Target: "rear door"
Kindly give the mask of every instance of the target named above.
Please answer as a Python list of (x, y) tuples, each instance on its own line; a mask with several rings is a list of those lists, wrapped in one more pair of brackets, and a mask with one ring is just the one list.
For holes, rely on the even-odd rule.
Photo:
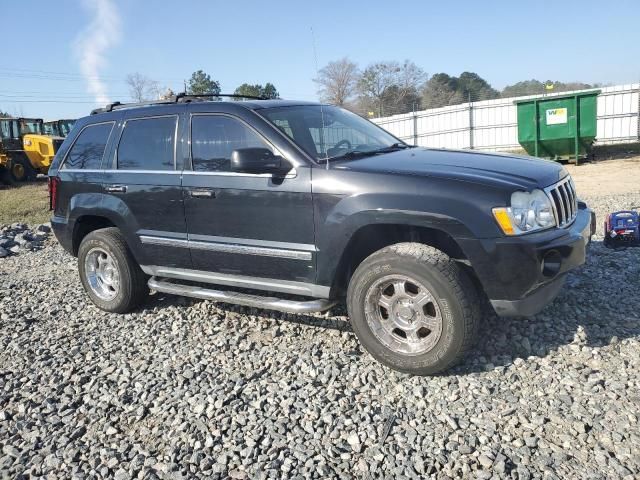
[(121, 214), (129, 235), (134, 237), (135, 247), (138, 259), (146, 272), (152, 274), (155, 266), (166, 266), (180, 268), (191, 268), (191, 259), (186, 243), (187, 235), (181, 189), (181, 178), (182, 162), (177, 160), (177, 150), (182, 127), (184, 106), (177, 106), (154, 108), (148, 111), (134, 110), (125, 113), (120, 129), (111, 167), (104, 175), (105, 207)]
[[(268, 148), (276, 155), (284, 155), (268, 138), (254, 127), (251, 122), (232, 114), (197, 112), (191, 113), (190, 138), (192, 171), (185, 168), (183, 182), (186, 215), (194, 269), (219, 273), (218, 277), (230, 284), (259, 288), (261, 277), (286, 281), (267, 285), (271, 290), (293, 291), (315, 281), (315, 251), (310, 168), (299, 164), (284, 177), (262, 174), (237, 173), (231, 170), (231, 154), (235, 149), (250, 148)], [(287, 282), (293, 282), (290, 289), (286, 288)], [(246, 278), (235, 281), (237, 276)]]

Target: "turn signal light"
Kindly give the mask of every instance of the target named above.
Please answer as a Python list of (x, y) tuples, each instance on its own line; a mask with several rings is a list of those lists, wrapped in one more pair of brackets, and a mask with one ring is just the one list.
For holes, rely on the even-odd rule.
[(506, 208), (502, 207), (498, 208), (493, 208), (492, 212), (498, 224), (502, 230), (506, 235), (514, 235), (515, 232), (509, 215)]

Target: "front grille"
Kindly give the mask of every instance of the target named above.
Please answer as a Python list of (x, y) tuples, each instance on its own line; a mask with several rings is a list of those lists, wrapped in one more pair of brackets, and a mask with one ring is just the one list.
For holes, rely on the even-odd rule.
[(576, 191), (570, 174), (561, 181), (545, 189), (546, 193), (552, 202), (553, 210), (557, 225), (564, 228), (574, 222), (578, 212), (578, 205)]

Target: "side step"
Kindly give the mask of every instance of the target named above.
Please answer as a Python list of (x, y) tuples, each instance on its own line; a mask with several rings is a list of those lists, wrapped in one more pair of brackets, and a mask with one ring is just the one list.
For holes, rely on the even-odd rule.
[(302, 301), (287, 300), (274, 297), (261, 296), (230, 291), (217, 290), (195, 286), (172, 283), (164, 279), (160, 279), (156, 277), (152, 277), (148, 282), (149, 288), (158, 292), (182, 296), (197, 298), (246, 306), (292, 313), (307, 313), (324, 311), (330, 308), (337, 303), (335, 300), (321, 299)]

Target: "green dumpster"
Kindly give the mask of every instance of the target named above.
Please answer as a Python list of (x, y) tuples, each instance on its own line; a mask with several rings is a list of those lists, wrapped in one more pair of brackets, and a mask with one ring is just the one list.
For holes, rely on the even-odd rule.
[(597, 97), (601, 90), (594, 90), (564, 95), (556, 95), (516, 101), (518, 125), (518, 141), (529, 155), (556, 160), (570, 160), (578, 164), (580, 159), (586, 158), (589, 154), (596, 135)]

